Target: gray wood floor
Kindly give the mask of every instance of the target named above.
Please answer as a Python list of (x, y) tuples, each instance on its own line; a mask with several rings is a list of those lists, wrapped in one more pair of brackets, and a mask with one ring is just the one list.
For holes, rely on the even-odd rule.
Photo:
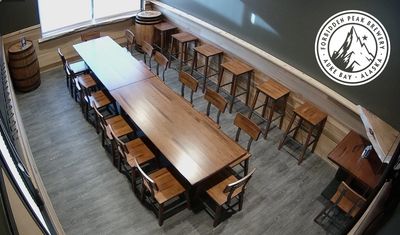
[[(42, 74), (42, 85), (33, 92), (18, 95), (18, 101), (34, 157), (57, 214), (67, 234), (322, 234), (326, 233), (321, 227), (313, 222), (314, 217), (324, 208), (320, 193), (333, 177), (335, 172), (333, 168), (317, 156), (311, 155), (298, 167), (296, 160), (286, 152), (277, 150), (277, 145), (283, 132), (276, 128), (271, 131), (267, 141), (262, 138), (253, 144), (252, 149), (253, 156), (249, 168), (257, 167), (257, 171), (250, 182), (245, 196), (244, 209), (216, 227), (212, 228), (212, 218), (203, 211), (197, 214), (185, 210), (165, 221), (163, 227), (159, 227), (154, 214), (142, 206), (131, 190), (129, 181), (113, 167), (109, 156), (101, 145), (100, 138), (91, 125), (86, 122), (81, 113), (78, 104), (72, 100), (66, 88), (63, 70), (59, 68)], [(237, 108), (242, 106), (236, 105), (233, 114), (221, 114), (222, 130), (233, 138), (236, 130), (232, 123)], [(167, 85), (177, 92), (181, 91), (176, 71), (170, 69), (167, 74)], [(200, 91), (195, 94), (195, 108), (205, 112), (205, 104)], [(247, 140), (243, 134), (243, 147)], [(245, 112), (243, 107), (238, 111)]]

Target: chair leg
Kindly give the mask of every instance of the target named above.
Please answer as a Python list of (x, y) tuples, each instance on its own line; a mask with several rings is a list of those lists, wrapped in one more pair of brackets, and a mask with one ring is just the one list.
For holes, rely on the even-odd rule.
[(191, 71), (190, 75), (191, 74), (192, 76), (195, 69), (197, 70), (197, 52), (198, 51), (194, 50), (192, 66)]
[(136, 172), (135, 167), (132, 167), (131, 172), (131, 179), (132, 189), (135, 194), (137, 193), (136, 190)]
[(204, 94), (205, 90), (207, 82), (208, 66), (209, 62), (209, 58), (207, 55), (205, 58), (205, 66), (204, 73), (203, 88), (203, 92)]
[(298, 162), (298, 164), (299, 166), (304, 159), (304, 156), (308, 147), (308, 144), (312, 135), (314, 129), (314, 125), (313, 127), (311, 127), (309, 131), (305, 142), (300, 156)]
[(251, 72), (249, 72), (248, 75), (247, 85), (246, 96), (246, 106), (249, 106), (250, 88), (251, 84)]
[(244, 173), (243, 177), (247, 175), (248, 173), (249, 159), (246, 159), (244, 162), (244, 167), (243, 167), (244, 169)]
[(239, 196), (239, 205), (238, 205), (239, 207), (238, 211), (241, 211), (243, 206), (244, 196), (242, 192)]
[(220, 92), (219, 91), (222, 81), (224, 71), (224, 67), (223, 69), (222, 65), (218, 76), (218, 80), (216, 92)]
[(163, 225), (164, 217), (163, 219), (164, 209), (164, 205), (163, 203), (159, 205), (159, 211), (158, 215), (159, 219), (158, 217), (159, 221), (159, 226), (162, 226)]
[(293, 114), (293, 116), (289, 124), (288, 125), (282, 140), (281, 141), (278, 147), (278, 150), (280, 150), (283, 146), (289, 133), (290, 129), (293, 124), (294, 121), (296, 117), (296, 114)]
[(251, 112), (250, 110), (248, 117), (250, 119), (252, 116), (253, 112), (255, 112), (255, 109), (258, 98), (260, 92), (257, 88), (256, 93), (257, 94), (255, 94), (251, 108)]
[(222, 211), (222, 206), (218, 205), (216, 209), (215, 216), (214, 220), (213, 227), (216, 227), (220, 222)]
[(234, 74), (232, 79), (233, 81), (231, 88), (231, 98), (229, 110), (229, 113), (232, 113), (232, 111), (236, 96), (237, 84), (237, 78)]
[[(265, 129), (264, 139), (267, 139), (268, 132), (269, 132), (273, 117), (274, 111), (275, 100), (272, 100), (272, 105), (271, 109), (269, 109), (268, 121), (266, 125), (266, 131)], [(267, 101), (268, 102), (269, 97), (267, 96), (268, 98), (266, 99)], [(267, 105), (269, 103), (266, 103), (266, 106), (263, 107), (266, 107)]]
[(187, 203), (187, 207), (190, 211), (191, 209), (191, 204), (189, 192), (187, 189), (185, 192), (184, 192)]

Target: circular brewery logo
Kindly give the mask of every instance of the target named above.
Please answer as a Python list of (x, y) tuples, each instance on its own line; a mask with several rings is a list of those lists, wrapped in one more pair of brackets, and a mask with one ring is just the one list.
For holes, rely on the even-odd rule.
[(388, 35), (384, 27), (376, 18), (369, 14), (361, 11), (353, 10), (349, 10), (340, 12), (329, 18), (321, 27), (316, 38), (315, 47), (315, 52), (318, 63), (325, 74), (334, 81), (344, 85), (353, 86), (361, 85), (369, 82), (376, 78), (384, 69), (388, 61), (390, 53), (390, 43)]

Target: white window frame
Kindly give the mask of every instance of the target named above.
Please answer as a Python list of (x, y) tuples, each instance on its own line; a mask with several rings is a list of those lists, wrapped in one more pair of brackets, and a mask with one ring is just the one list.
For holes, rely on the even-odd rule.
[[(42, 36), (39, 43), (51, 40), (67, 34), (82, 31), (91, 28), (107, 24), (122, 21), (134, 17), (137, 13), (141, 11), (141, 9), (129, 12), (119, 14), (105, 17), (95, 19), (94, 14), (94, 0), (91, 0), (91, 20), (76, 24), (67, 26), (54, 30), (44, 33), (41, 31)], [(140, 6), (144, 6), (144, 3), (141, 3)], [(39, 8), (39, 18), (40, 16), (40, 6)], [(144, 0), (137, 0), (141, 2)]]

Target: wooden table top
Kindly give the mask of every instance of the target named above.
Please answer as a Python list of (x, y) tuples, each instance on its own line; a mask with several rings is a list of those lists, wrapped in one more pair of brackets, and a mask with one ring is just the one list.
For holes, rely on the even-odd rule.
[(193, 185), (205, 179), (246, 154), (248, 152), (231, 139), (225, 134), (207, 121), (207, 117), (196, 110), (181, 97), (163, 83), (160, 79), (155, 77), (137, 82), (114, 90), (110, 92), (112, 95), (125, 111), (181, 174)]
[(377, 157), (376, 153), (373, 149), (370, 153), (368, 157), (369, 159), (361, 158), (361, 154), (365, 146), (370, 143), (354, 131), (350, 131), (342, 141), (328, 154), (328, 158), (343, 169), (360, 181), (368, 186), (373, 189), (377, 186), (381, 177), (382, 177), (382, 173), (378, 173), (376, 168), (370, 159), (378, 158)]
[(109, 91), (113, 90), (138, 81), (155, 76), (152, 72), (145, 68), (141, 63), (131, 56), (127, 50), (119, 45), (113, 40), (107, 36), (74, 45), (74, 48), (97, 77)]

